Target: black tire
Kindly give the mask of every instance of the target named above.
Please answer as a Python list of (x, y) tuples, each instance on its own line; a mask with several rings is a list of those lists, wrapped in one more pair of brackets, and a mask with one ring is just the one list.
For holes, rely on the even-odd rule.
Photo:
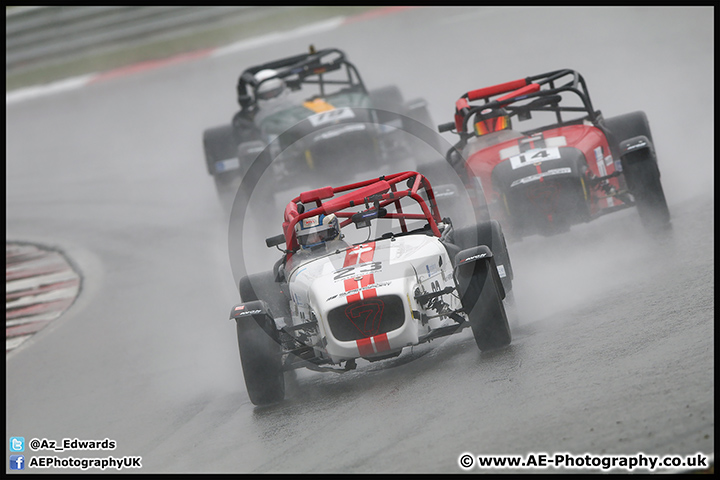
[(249, 398), (253, 404), (261, 406), (279, 402), (283, 400), (285, 395), (285, 388), (284, 373), (282, 367), (282, 350), (272, 318), (262, 315), (242, 317), (236, 321), (238, 344), (244, 378)]
[(617, 150), (619, 143), (630, 138), (642, 135), (646, 136), (652, 144), (653, 140), (648, 120), (646, 115), (642, 110), (608, 118), (603, 120), (601, 125), (604, 129), (613, 150), (613, 156), (619, 157), (619, 153)]
[(234, 130), (232, 125), (224, 125), (205, 130), (203, 133), (203, 144), (206, 162), (206, 166), (209, 174), (215, 176), (216, 174), (215, 162), (237, 157), (237, 150), (238, 144), (235, 138)]
[(506, 312), (502, 301), (500, 281), (494, 260), (480, 260), (459, 266), (456, 270), (456, 280), (460, 289), (463, 308), (467, 314), (476, 344), (481, 351), (489, 351), (505, 347), (511, 343), (511, 333)]
[(208, 173), (213, 176), (217, 194), (220, 202), (224, 209), (229, 213), (233, 203), (236, 193), (236, 186), (234, 181), (238, 171), (234, 170), (226, 172), (217, 172), (216, 167), (216, 162), (237, 157), (237, 143), (234, 134), (234, 130), (232, 125), (226, 125), (207, 129), (203, 134), (203, 145)]
[(624, 155), (622, 162), (630, 192), (633, 194), (641, 221), (645, 229), (652, 232), (665, 229), (670, 226), (670, 214), (660, 179), (660, 173), (657, 164), (650, 151), (644, 150)]
[(505, 238), (502, 228), (499, 222), (495, 220), (491, 220), (486, 222), (482, 222), (473, 227), (465, 227), (457, 229), (453, 232), (453, 236), (451, 242), (463, 250), (479, 245), (485, 245), (489, 247), (494, 256), (495, 265), (502, 265), (506, 275), (501, 280), (505, 293), (512, 291), (512, 282), (514, 275), (510, 257)]
[(651, 143), (651, 147), (624, 155), (621, 159), (624, 174), (628, 189), (634, 195), (639, 215), (644, 227), (648, 230), (653, 231), (670, 227), (670, 215), (660, 178), (660, 172), (657, 162), (652, 135), (646, 114), (642, 111), (637, 111), (603, 120), (603, 124), (615, 150), (612, 154), (619, 155), (618, 146), (620, 142), (638, 136), (645, 136)]

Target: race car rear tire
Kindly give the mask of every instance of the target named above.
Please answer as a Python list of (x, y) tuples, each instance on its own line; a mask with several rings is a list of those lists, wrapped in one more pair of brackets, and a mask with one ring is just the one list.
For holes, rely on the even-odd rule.
[(463, 308), (467, 314), (476, 344), (481, 351), (487, 351), (502, 348), (511, 343), (511, 332), (506, 312), (502, 300), (502, 285), (500, 281), (494, 259), (491, 257), (460, 265), (456, 269), (456, 278), (461, 295), (461, 301)]
[(260, 314), (236, 319), (238, 344), (245, 383), (248, 395), (253, 404), (260, 406), (279, 402), (283, 400), (285, 395), (285, 388), (284, 373), (282, 367), (282, 349), (278, 339), (278, 333), (272, 318), (264, 314)]

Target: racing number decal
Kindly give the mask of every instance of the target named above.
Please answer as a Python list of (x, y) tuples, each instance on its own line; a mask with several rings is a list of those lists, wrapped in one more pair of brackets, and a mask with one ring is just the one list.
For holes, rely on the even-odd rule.
[(351, 108), (340, 108), (320, 112), (307, 118), (314, 128), (321, 125), (339, 121), (341, 120), (354, 118), (355, 115)]
[(373, 274), (374, 272), (383, 270), (381, 262), (372, 262), (370, 263), (362, 264), (354, 266), (342, 268), (336, 271), (333, 280), (337, 281), (349, 279), (356, 277)]
[(545, 161), (559, 159), (561, 158), (559, 151), (559, 148), (543, 148), (541, 149), (537, 149), (529, 150), (521, 154), (509, 158), (512, 169), (515, 169)]

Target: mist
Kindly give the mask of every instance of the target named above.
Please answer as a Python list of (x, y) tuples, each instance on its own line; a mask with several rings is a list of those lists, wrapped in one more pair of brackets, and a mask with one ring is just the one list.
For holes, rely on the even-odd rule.
[[(448, 473), (460, 471), (456, 460), (462, 452), (502, 454), (545, 452), (676, 455), (714, 454), (714, 251), (714, 23), (711, 8), (683, 7), (555, 8), (435, 7), (398, 10), (287, 39), (281, 35), (253, 47), (108, 80), (78, 89), (7, 105), (6, 238), (56, 246), (74, 259), (83, 277), (83, 290), (71, 309), (7, 357), (7, 433), (28, 438), (112, 438), (119, 443), (112, 455), (143, 455), (143, 473), (198, 472)], [(511, 346), (500, 353), (480, 354), (470, 334), (429, 344), (386, 368), (376, 362), (346, 376), (299, 371), (286, 402), (269, 408), (255, 408), (246, 396), (231, 309), (240, 300), (231, 257), (239, 252), (251, 270), (268, 268), (281, 254), (265, 246), (264, 238), (280, 233), (281, 216), (250, 213), (238, 242), (203, 159), (202, 130), (229, 122), (237, 108), (235, 85), (243, 68), (305, 51), (308, 45), (341, 48), (359, 69), (368, 88), (398, 85), (405, 99), (424, 98), (435, 125), (453, 120), (455, 101), (466, 91), (561, 68), (573, 68), (584, 75), (594, 106), (607, 117), (643, 109), (649, 118), (673, 225), (673, 233), (663, 238), (645, 233), (634, 208), (611, 214), (552, 237), (532, 236), (508, 245), (515, 274), (516, 322)], [(443, 133), (446, 146), (457, 141), (451, 133)]]

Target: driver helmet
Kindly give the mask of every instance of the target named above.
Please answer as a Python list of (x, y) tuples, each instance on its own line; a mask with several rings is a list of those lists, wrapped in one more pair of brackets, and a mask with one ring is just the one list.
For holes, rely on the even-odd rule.
[(256, 89), (256, 96), (257, 100), (268, 100), (279, 97), (285, 90), (285, 82), (279, 78), (275, 78), (278, 72), (271, 69), (264, 69), (255, 74), (255, 80), (257, 81), (258, 85)]
[(296, 238), (299, 244), (302, 249), (309, 249), (323, 244), (328, 241), (336, 239), (340, 236), (340, 226), (336, 215), (332, 214), (327, 215), (322, 214), (304, 219), (295, 225)]
[(509, 114), (505, 109), (502, 108), (498, 109), (486, 109), (477, 114), (475, 118), (474, 128), (477, 135), (480, 136), (495, 132), (511, 129), (511, 123)]

